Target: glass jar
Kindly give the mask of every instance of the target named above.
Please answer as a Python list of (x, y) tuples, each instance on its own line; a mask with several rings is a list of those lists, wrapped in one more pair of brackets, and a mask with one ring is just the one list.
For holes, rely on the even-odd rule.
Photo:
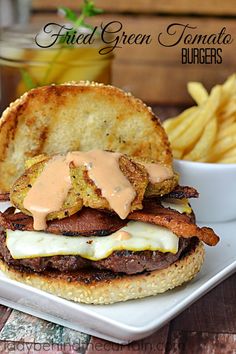
[[(90, 44), (60, 45), (56, 44), (48, 48), (42, 48), (36, 45), (35, 37), (40, 31), (43, 26), (37, 25), (17, 25), (12, 27), (0, 28), (0, 108), (1, 112), (13, 101), (25, 92), (34, 87), (42, 86), (54, 83), (58, 84), (70, 81), (74, 81), (85, 80), (101, 82), (106, 84), (111, 83), (111, 67), (113, 55), (111, 53), (103, 55), (99, 54), (99, 50), (102, 48), (103, 44), (99, 36), (95, 37), (94, 43)], [(88, 31), (88, 29), (82, 29), (82, 31)]]

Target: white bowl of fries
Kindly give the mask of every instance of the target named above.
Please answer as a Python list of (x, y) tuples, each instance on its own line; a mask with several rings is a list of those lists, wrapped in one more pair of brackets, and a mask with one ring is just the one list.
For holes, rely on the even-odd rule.
[(191, 199), (191, 205), (198, 221), (203, 222), (224, 222), (236, 219), (236, 164), (215, 164), (196, 162), (181, 160), (175, 160), (174, 163), (175, 170), (180, 173), (180, 184), (183, 185), (193, 186), (199, 191), (199, 198), (195, 199)]
[(224, 84), (213, 87), (209, 95), (201, 83), (192, 82), (188, 84), (188, 90), (197, 105), (189, 108), (176, 117), (169, 119), (163, 123), (169, 138), (175, 160), (175, 168), (181, 175), (181, 184), (196, 186), (200, 194), (200, 198), (192, 203), (198, 220), (210, 222), (221, 222), (236, 219), (236, 75), (234, 74), (228, 78)]

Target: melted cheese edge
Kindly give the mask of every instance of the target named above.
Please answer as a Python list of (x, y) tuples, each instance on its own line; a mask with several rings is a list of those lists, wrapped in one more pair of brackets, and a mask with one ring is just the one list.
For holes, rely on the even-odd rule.
[(161, 205), (166, 208), (170, 208), (170, 209), (178, 211), (180, 213), (182, 213), (191, 214), (192, 210), (189, 204), (188, 199), (177, 199), (167, 198), (163, 201), (161, 201)]
[[(178, 249), (179, 238), (172, 232), (166, 228), (148, 223), (134, 221), (130, 221), (127, 225), (109, 236), (93, 236), (89, 237), (81, 236), (73, 237), (50, 234), (49, 233), (33, 231), (7, 230), (6, 244), (13, 258), (16, 259), (54, 256), (57, 255), (78, 255), (84, 258), (95, 261), (107, 258), (112, 252), (120, 250), (139, 251), (149, 250), (154, 251), (177, 253)], [(122, 237), (125, 233), (129, 237)]]

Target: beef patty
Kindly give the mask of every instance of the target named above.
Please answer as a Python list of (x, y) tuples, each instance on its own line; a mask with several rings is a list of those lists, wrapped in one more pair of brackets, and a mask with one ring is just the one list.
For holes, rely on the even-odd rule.
[(136, 274), (145, 271), (151, 271), (166, 268), (180, 258), (183, 253), (192, 245), (192, 238), (187, 239), (181, 238), (179, 240), (179, 248), (177, 253), (173, 254), (169, 252), (165, 253), (157, 251), (141, 251), (137, 252), (129, 251), (115, 251), (107, 258), (97, 261), (93, 261), (77, 256), (55, 256), (20, 259), (13, 259), (6, 245), (6, 235), (3, 229), (0, 232), (0, 257), (9, 265), (19, 269), (31, 270), (38, 273), (51, 270), (49, 269), (57, 270), (61, 272), (67, 272), (76, 271), (80, 269), (90, 268), (111, 271), (115, 273)]

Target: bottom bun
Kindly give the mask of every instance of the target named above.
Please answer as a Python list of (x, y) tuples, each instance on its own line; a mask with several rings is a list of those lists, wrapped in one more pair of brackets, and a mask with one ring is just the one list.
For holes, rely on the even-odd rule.
[(140, 298), (158, 294), (174, 288), (192, 279), (199, 271), (204, 260), (204, 245), (199, 241), (193, 248), (180, 259), (165, 269), (142, 273), (135, 275), (116, 274), (111, 272), (95, 270), (85, 271), (78, 271), (68, 274), (63, 274), (53, 271), (41, 273), (36, 273), (15, 269), (4, 262), (0, 259), (0, 269), (11, 278), (37, 288), (66, 299), (89, 304), (109, 304), (117, 302)]

